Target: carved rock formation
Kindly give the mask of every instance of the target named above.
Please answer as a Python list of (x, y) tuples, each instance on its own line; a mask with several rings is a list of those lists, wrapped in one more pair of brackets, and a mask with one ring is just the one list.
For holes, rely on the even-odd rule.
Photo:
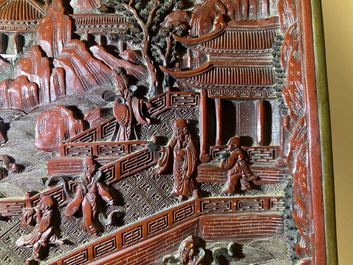
[(61, 142), (81, 132), (85, 129), (84, 121), (81, 119), (77, 119), (73, 111), (62, 105), (59, 105), (54, 108), (46, 111), (40, 114), (37, 118), (35, 140), (35, 144), (38, 149), (45, 151), (53, 151), (58, 149), (60, 142)]
[(40, 46), (34, 44), (30, 49), (18, 62), (15, 68), (15, 76), (25, 75), (30, 81), (36, 83), (40, 87), (39, 92), (39, 101), (43, 104), (50, 103), (50, 73), (51, 71), (49, 58), (44, 56)]
[(110, 82), (110, 69), (105, 65), (90, 55), (86, 49), (84, 43), (79, 40), (70, 40), (62, 51), (58, 59), (53, 62), (56, 67), (62, 67), (65, 71), (66, 93), (67, 95), (76, 94), (81, 94), (93, 88), (109, 84)]
[(97, 108), (92, 109), (88, 111), (84, 114), (84, 118), (88, 123), (89, 121), (90, 127), (92, 127), (102, 123), (106, 122), (109, 120), (105, 117), (104, 117), (102, 108), (101, 107), (97, 107)]
[(80, 13), (87, 14), (98, 13), (98, 11), (101, 6), (101, 1), (99, 0), (71, 0), (70, 3), (74, 10), (74, 14), (78, 14)]
[(65, 10), (63, 5), (62, 0), (53, 0), (51, 4), (48, 9), (47, 14), (39, 23), (36, 30), (36, 43), (42, 47), (48, 57), (56, 58), (60, 55), (66, 44), (71, 39), (72, 31), (72, 23), (70, 17), (64, 14)]
[(18, 77), (14, 80), (5, 80), (0, 83), (0, 104), (1, 108), (6, 109), (15, 109), (25, 111), (31, 110), (39, 104), (39, 89), (37, 84), (29, 81), (27, 77), (22, 75)]
[(203, 4), (198, 6), (193, 13), (190, 24), (192, 28), (191, 31), (191, 36), (196, 37), (204, 35), (215, 29), (219, 28), (224, 21), (233, 20), (247, 20), (263, 18), (268, 18), (271, 14), (271, 5), (273, 5), (273, 2), (268, 0), (260, 1), (238, 0), (206, 0)]
[(125, 69), (127, 74), (134, 76), (135, 78), (139, 80), (143, 80), (147, 78), (147, 72), (146, 67), (140, 64), (137, 64), (139, 59), (136, 55), (132, 57), (130, 52), (125, 51), (119, 55), (119, 56), (124, 59), (121, 59), (114, 56), (107, 52), (102, 46), (96, 45), (89, 48), (92, 53), (94, 57), (103, 62), (107, 65), (112, 69), (121, 68)]

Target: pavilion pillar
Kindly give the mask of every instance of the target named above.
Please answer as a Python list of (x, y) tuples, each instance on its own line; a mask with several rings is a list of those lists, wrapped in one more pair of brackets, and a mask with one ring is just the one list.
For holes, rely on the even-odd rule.
[(5, 54), (6, 52), (6, 40), (5, 42), (6, 35), (4, 33), (0, 33), (0, 54)]
[(200, 94), (200, 101), (199, 105), (200, 107), (200, 161), (204, 163), (208, 162), (210, 161), (210, 157), (208, 153), (207, 138), (207, 92), (205, 89), (201, 89)]
[(15, 54), (16, 46), (15, 39), (15, 35), (12, 33), (11, 33), (7, 36), (9, 37), (8, 40), (8, 44), (6, 50), (6, 54), (12, 55)]
[(96, 34), (98, 35), (95, 35), (95, 40), (98, 45), (102, 45), (102, 36), (100, 34)]
[(269, 1), (271, 0), (262, 0), (262, 11), (261, 9), (262, 13), (261, 11), (262, 15), (262, 18), (268, 18), (270, 14), (270, 5)]
[(289, 125), (289, 119), (290, 121), (289, 115), (281, 115), (280, 124), (280, 145), (279, 156), (275, 162), (276, 166), (280, 167), (284, 167), (287, 165), (286, 156), (286, 131)]
[(285, 152), (286, 146), (285, 147), (286, 142), (286, 138), (285, 140), (286, 135), (285, 131), (287, 127), (288, 129), (289, 123), (289, 115), (281, 115), (281, 119), (280, 121), (281, 125), (280, 128), (281, 128), (280, 133), (280, 156), (281, 158), (285, 158), (286, 156), (286, 150)]
[(215, 99), (216, 118), (216, 144), (217, 146), (222, 145), (222, 106), (220, 97)]
[(265, 101), (261, 100), (258, 100), (256, 103), (257, 121), (257, 125), (256, 144), (259, 146), (263, 146), (265, 143), (265, 120), (265, 113), (266, 109), (265, 105)]

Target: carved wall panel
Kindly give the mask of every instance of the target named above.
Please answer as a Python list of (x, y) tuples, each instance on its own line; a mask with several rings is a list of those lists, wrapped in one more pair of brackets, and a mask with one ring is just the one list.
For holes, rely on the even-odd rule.
[(323, 171), (327, 139), (320, 129), (322, 104), (319, 65), (314, 61), (318, 56), (314, 16), (316, 0), (166, 0), (160, 1), (94, 0), (73, 1), (63, 0), (0, 0), (0, 159), (4, 165), (0, 169), (0, 264), (149, 264), (300, 264), (335, 265), (328, 234), (327, 199), (322, 184), (329, 173)]

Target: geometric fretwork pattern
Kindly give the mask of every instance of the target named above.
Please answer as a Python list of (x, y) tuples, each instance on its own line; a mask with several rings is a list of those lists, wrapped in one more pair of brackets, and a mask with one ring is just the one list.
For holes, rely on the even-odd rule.
[(133, 222), (141, 218), (148, 216), (161, 210), (177, 203), (177, 198), (170, 196), (170, 192), (172, 191), (173, 181), (172, 175), (164, 175), (154, 174), (152, 169), (148, 169), (114, 184), (114, 188), (120, 192), (124, 201), (124, 205), (123, 207), (125, 215), (124, 220), (126, 224)]
[[(119, 206), (114, 206), (107, 209), (108, 214), (113, 210), (118, 210), (125, 213), (121, 225), (126, 225), (145, 217), (149, 216), (173, 205), (177, 204), (177, 198), (170, 196), (170, 192), (172, 191), (173, 181), (172, 175), (157, 175), (153, 174), (153, 169), (147, 169), (133, 176), (121, 180), (114, 184), (113, 185), (113, 189), (118, 192), (122, 200)], [(93, 241), (96, 237), (84, 233), (80, 227), (80, 218), (71, 217), (69, 218), (62, 216), (62, 223), (61, 227), (62, 233), (62, 238), (66, 239), (72, 243), (72, 245), (64, 245), (59, 248), (51, 248), (50, 254), (54, 257), (60, 256), (83, 244)], [(104, 235), (118, 228), (115, 226), (106, 226)]]
[[(107, 209), (108, 214), (114, 209), (119, 210), (125, 213), (122, 225), (131, 223), (145, 217), (149, 216), (173, 205), (177, 205), (177, 198), (170, 195), (173, 185), (173, 178), (171, 174), (163, 175), (153, 174), (153, 167), (128, 178), (122, 180), (114, 184), (113, 187), (121, 196), (123, 200), (120, 206), (113, 206)], [(12, 265), (21, 264), (27, 259), (31, 257), (32, 252), (31, 248), (16, 247), (15, 243), (18, 238), (31, 232), (33, 228), (24, 229), (20, 223), (19, 216), (8, 221), (0, 221), (0, 264), (10, 264)], [(72, 244), (65, 244), (59, 247), (50, 247), (50, 257), (58, 257), (83, 244), (93, 241), (96, 237), (83, 232), (80, 226), (82, 217), (65, 217), (63, 213), (61, 216), (61, 237)], [(104, 235), (118, 228), (114, 226), (106, 226)], [(21, 259), (23, 262), (15, 263)]]
[(211, 197), (241, 197), (246, 195), (247, 197), (252, 196), (284, 196), (286, 186), (289, 185), (285, 182), (281, 183), (271, 184), (268, 184), (262, 185), (255, 188), (246, 192), (241, 192), (239, 187), (236, 194), (232, 195), (228, 194), (226, 194), (222, 191), (225, 185), (224, 183), (202, 183), (200, 189), (207, 194), (204, 194)]
[(13, 218), (8, 221), (0, 221), (0, 264), (12, 264), (16, 265), (23, 264), (23, 262), (17, 262), (20, 260), (25, 260), (31, 257), (31, 249), (17, 247), (14, 243), (21, 235), (26, 234), (30, 231), (21, 227), (19, 218)]
[(143, 125), (140, 127), (139, 138), (141, 140), (151, 140), (151, 136), (162, 136), (166, 138), (170, 139), (173, 133), (172, 128), (172, 121), (176, 119), (183, 119), (187, 120), (189, 124), (188, 128), (193, 136), (197, 136), (199, 132), (198, 123), (199, 117), (199, 113), (198, 108), (182, 108), (180, 109), (174, 109), (168, 110), (162, 113), (155, 118), (158, 119), (158, 123), (153, 123), (153, 121), (151, 125)]

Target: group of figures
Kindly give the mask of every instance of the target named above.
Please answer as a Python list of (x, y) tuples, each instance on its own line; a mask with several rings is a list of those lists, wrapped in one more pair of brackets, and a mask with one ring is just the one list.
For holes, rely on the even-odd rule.
[[(46, 182), (49, 186), (56, 182), (61, 182), (64, 186), (64, 190), (68, 201), (64, 211), (65, 217), (82, 216), (82, 230), (89, 234), (96, 235), (102, 230), (102, 226), (112, 224), (117, 212), (113, 211), (107, 218), (104, 210), (109, 206), (115, 204), (111, 188), (103, 184), (104, 176), (93, 156), (87, 156), (84, 160), (84, 175), (66, 178), (62, 177), (52, 177)], [(174, 185), (171, 195), (179, 197), (179, 201), (192, 197), (199, 197), (199, 188), (196, 179), (197, 168), (199, 164), (199, 152), (193, 136), (190, 132), (188, 121), (183, 119), (176, 119), (171, 123), (173, 134), (166, 146), (156, 146), (160, 153), (160, 157), (157, 168), (156, 174), (165, 174), (171, 171), (174, 179)], [(25, 209), (22, 222), (25, 226), (35, 225), (34, 230), (28, 235), (22, 237), (15, 243), (19, 246), (33, 247), (33, 255), (34, 259), (40, 259), (50, 245), (57, 246), (65, 242), (58, 239), (60, 224), (55, 216), (58, 210), (58, 206), (53, 198), (49, 196), (42, 196), (37, 207)], [(147, 102), (134, 96), (129, 88), (127, 76), (120, 70), (114, 71), (114, 77), (116, 81), (116, 94), (114, 101), (113, 113), (117, 121), (117, 125), (112, 140), (120, 142), (131, 140), (132, 135), (136, 135), (134, 131), (137, 124), (150, 124), (150, 120), (145, 114), (145, 107), (151, 107)], [(222, 155), (219, 167), (227, 172), (227, 181), (224, 188), (225, 193), (234, 194), (239, 183), (243, 191), (251, 189), (250, 183), (258, 179), (250, 169), (250, 163), (246, 151), (241, 147), (239, 135), (229, 138), (226, 151)], [(195, 259), (193, 255), (184, 259)], [(104, 207), (99, 203), (104, 201)], [(189, 245), (189, 241), (184, 244)]]
[[(107, 64), (111, 67), (105, 72), (91, 73), (86, 77), (80, 75), (75, 66), (66, 66), (66, 57), (53, 56), (50, 60), (55, 62), (50, 79), (51, 86), (48, 91), (58, 93), (52, 98), (43, 98), (31, 106), (30, 111), (37, 105), (61, 99), (63, 95), (79, 95), (84, 97), (84, 93), (78, 94), (74, 86), (69, 89), (64, 86), (71, 83), (69, 72), (75, 73), (75, 80), (82, 82), (80, 91), (89, 92), (92, 80), (98, 81), (93, 87), (102, 87), (108, 84), (115, 86), (102, 98), (112, 102), (112, 114), (116, 124), (111, 135), (103, 140), (120, 144), (139, 139), (139, 127), (158, 125), (159, 120), (149, 115), (151, 109), (158, 108), (152, 99), (162, 91), (196, 94), (199, 101), (194, 104), (200, 113), (199, 126), (207, 108), (207, 100), (215, 100), (217, 131), (221, 131), (223, 123), (221, 99), (235, 104), (240, 114), (241, 107), (239, 102), (244, 101), (257, 104), (274, 98), (262, 99), (232, 95), (222, 95), (228, 91), (233, 92), (244, 85), (247, 90), (249, 85), (244, 81), (254, 82), (245, 76), (249, 67), (252, 76), (260, 80), (270, 79), (273, 68), (272, 61), (268, 70), (257, 65), (242, 68), (242, 62), (233, 63), (245, 54), (246, 36), (254, 36), (250, 46), (254, 46), (249, 54), (265, 54), (272, 49), (272, 39), (266, 41), (262, 39), (272, 34), (262, 29), (254, 33), (253, 21), (264, 19), (264, 25), (270, 23), (273, 9), (270, 5), (273, 1), (264, 1), (255, 5), (258, 1), (236, 0), (181, 1), (176, 0), (160, 1), (115, 1), (100, 1), (100, 8), (98, 13), (105, 9), (114, 11), (103, 15), (107, 17), (122, 15), (131, 24), (127, 34), (133, 35), (123, 37), (109, 36), (109, 42), (114, 43), (119, 39), (120, 50), (115, 57), (104, 50), (102, 43), (92, 46), (87, 54), (81, 51), (85, 45), (78, 45), (82, 40), (70, 40), (72, 49), (77, 53), (77, 57), (85, 55), (84, 59), (75, 61), (87, 62), (100, 59), (108, 60), (96, 65), (87, 63), (87, 69), (105, 69)], [(64, 208), (62, 214), (69, 219), (80, 218), (82, 231), (88, 234), (97, 236), (104, 230), (104, 226), (113, 224), (122, 214), (112, 209), (117, 205), (113, 189), (102, 172), (95, 156), (90, 153), (81, 156), (83, 171), (80, 176), (63, 176), (49, 178), (47, 185), (62, 183), (65, 199), (60, 207), (53, 197), (41, 194), (38, 205), (23, 209), (22, 226), (34, 226), (32, 232), (18, 239), (16, 246), (33, 248), (33, 259), (38, 260), (47, 257), (49, 247), (65, 244), (66, 240), (60, 238), (60, 208)], [(200, 147), (199, 138), (193, 131), (186, 117), (178, 117), (163, 126), (171, 126), (172, 135), (166, 145), (155, 144), (152, 148), (159, 155), (156, 169), (150, 171), (161, 176), (172, 173), (173, 185), (171, 196), (178, 198), (180, 202), (192, 197), (199, 197), (203, 194), (197, 178), (200, 165), (210, 164), (212, 168), (222, 173), (223, 194), (234, 195), (238, 193), (245, 193), (255, 187), (259, 178), (251, 171), (251, 162), (247, 152), (242, 146), (241, 137), (256, 126), (260, 136), (265, 134), (262, 120), (265, 114), (254, 114), (259, 121), (257, 125), (241, 125), (248, 130), (235, 129), (224, 139), (219, 134), (214, 147), (218, 148), (228, 140), (220, 156), (204, 161), (201, 157), (209, 154)], [(35, 146), (42, 151), (57, 151), (63, 142), (85, 131), (94, 127), (88, 120), (78, 119), (71, 108), (58, 104), (55, 108), (42, 112), (37, 118)], [(207, 265), (208, 250), (196, 237), (188, 237), (181, 243), (178, 255), (165, 258), (164, 264)], [(213, 84), (185, 87), (187, 83), (198, 75), (206, 73), (214, 79), (224, 79), (225, 83), (220, 85), (214, 96), (219, 98), (211, 98)], [(68, 23), (71, 19), (64, 13), (65, 8), (61, 1), (53, 1), (50, 15), (55, 14), (55, 7), (60, 11), (58, 16)], [(219, 61), (226, 60), (233, 51), (239, 52), (235, 38), (244, 39), (241, 50), (241, 56), (230, 59), (219, 66)], [(224, 73), (232, 70), (241, 75), (239, 84)], [(7, 172), (18, 172), (16, 165), (3, 159)], [(227, 254), (221, 256), (230, 259), (235, 258), (229, 247)], [(0, 143), (7, 140), (0, 127)], [(266, 146), (264, 139), (260, 139), (255, 145)], [(65, 51), (64, 55), (71, 59), (72, 50)], [(186, 81), (180, 80), (192, 73), (197, 73)], [(255, 85), (272, 87), (276, 84), (264, 83)], [(245, 35), (241, 35), (248, 25), (251, 29)], [(252, 20), (252, 22), (241, 24), (241, 20)], [(213, 49), (205, 47), (212, 44), (218, 46)], [(207, 130), (207, 125), (203, 124), (203, 135)], [(223, 37), (230, 40), (222, 45)], [(213, 253), (213, 259), (217, 259), (217, 253)], [(147, 93), (138, 93), (147, 88)], [(264, 47), (257, 51), (257, 45)], [(240, 30), (235, 27), (240, 22)], [(91, 45), (87, 36), (87, 46)], [(229, 23), (233, 28), (227, 29)], [(53, 40), (53, 51), (56, 46)], [(132, 151), (123, 155), (131, 155)], [(262, 11), (267, 14), (259, 15)], [(257, 44), (256, 36), (260, 39)], [(117, 156), (115, 160), (122, 158)]]
[[(174, 186), (172, 193), (173, 196), (178, 196), (182, 199), (184, 197), (198, 196), (198, 190), (197, 183), (195, 179), (195, 175), (197, 168), (199, 155), (193, 138), (188, 129), (188, 124), (186, 120), (176, 119), (173, 124), (173, 135), (166, 146), (161, 148), (162, 154), (159, 164), (159, 174), (162, 174), (168, 171), (168, 169), (173, 168)], [(222, 155), (222, 160), (220, 164), (221, 168), (227, 171), (227, 181), (223, 190), (225, 193), (234, 194), (239, 182), (241, 185), (241, 190), (245, 191), (251, 189), (250, 183), (256, 181), (258, 178), (251, 172), (248, 155), (244, 149), (242, 149), (239, 136), (234, 136), (227, 142), (227, 149)]]
[[(115, 203), (111, 190), (102, 183), (102, 174), (98, 169), (98, 165), (90, 155), (84, 161), (85, 170), (83, 175), (67, 179), (62, 177), (52, 177), (47, 180), (47, 185), (52, 185), (56, 182), (61, 182), (64, 186), (64, 191), (67, 198), (67, 203), (63, 214), (67, 217), (75, 216), (77, 215), (82, 216), (81, 229), (86, 233), (96, 235), (103, 230), (103, 226), (110, 225), (113, 223), (113, 219), (117, 219), (117, 211), (111, 212), (107, 218), (105, 213), (106, 207), (102, 207), (101, 201), (105, 202), (104, 206), (109, 206)], [(24, 208), (21, 223), (23, 227), (34, 226), (34, 228), (30, 234), (23, 236), (16, 241), (16, 246), (23, 247), (32, 248), (32, 256), (35, 261), (47, 257), (50, 246), (57, 246), (71, 242), (59, 239), (61, 233), (60, 228), (61, 220), (58, 202), (53, 197), (41, 194), (37, 207)], [(71, 181), (76, 188), (73, 194), (67, 187)]]
[[(158, 165), (159, 167), (158, 174), (165, 174), (168, 170), (172, 169), (174, 180), (173, 196), (190, 197), (193, 195), (197, 196), (197, 185), (195, 175), (197, 168), (199, 155), (197, 149), (194, 139), (188, 128), (188, 121), (181, 119), (175, 119), (172, 124), (173, 134), (167, 145), (161, 148), (162, 155)], [(120, 142), (132, 140), (137, 138), (135, 129), (136, 125), (145, 125), (151, 124), (151, 120), (146, 116), (146, 110), (152, 107), (152, 104), (142, 99), (137, 98), (129, 88), (129, 80), (121, 68), (113, 72), (116, 92), (113, 110), (117, 125), (112, 140)], [(234, 194), (239, 182), (241, 185), (241, 190), (245, 191), (251, 189), (250, 183), (259, 179), (252, 173), (248, 156), (246, 152), (241, 146), (240, 137), (235, 136), (230, 138), (227, 144), (227, 149), (222, 155), (222, 160), (220, 167), (227, 171), (227, 182), (224, 189), (225, 193)]]

